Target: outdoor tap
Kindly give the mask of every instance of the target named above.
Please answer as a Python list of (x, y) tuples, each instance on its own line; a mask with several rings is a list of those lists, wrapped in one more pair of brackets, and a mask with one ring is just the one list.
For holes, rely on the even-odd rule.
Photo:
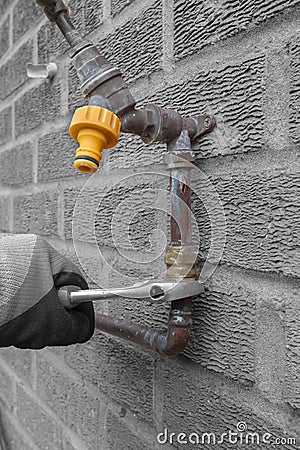
[[(196, 118), (184, 118), (175, 110), (161, 108), (156, 105), (147, 105), (139, 110), (135, 108), (136, 102), (123, 78), (120, 70), (114, 66), (101, 54), (96, 46), (83, 39), (70, 20), (69, 11), (63, 0), (36, 0), (37, 4), (41, 6), (50, 21), (55, 22), (65, 37), (71, 48), (70, 57), (79, 77), (81, 91), (88, 100), (88, 106), (76, 110), (70, 126), (70, 135), (79, 143), (74, 164), (75, 169), (85, 172), (94, 172), (98, 169), (101, 156), (102, 149), (114, 147), (117, 143), (120, 131), (139, 135), (146, 144), (156, 142), (169, 142), (179, 137), (183, 129), (189, 129), (189, 135), (192, 140), (210, 130), (214, 127), (212, 116), (207, 115)], [(206, 130), (201, 123), (209, 116), (211, 120), (206, 122)]]
[(59, 297), (66, 308), (70, 308), (83, 301), (128, 298), (154, 303), (171, 302), (167, 328), (159, 330), (115, 317), (100, 314), (96, 315), (96, 329), (151, 349), (164, 356), (176, 355), (184, 350), (188, 342), (192, 324), (192, 297), (202, 292), (203, 286), (198, 279), (197, 261), (198, 249), (192, 245), (191, 232), (191, 202), (190, 175), (195, 157), (190, 143), (214, 129), (216, 119), (210, 114), (204, 114), (193, 117), (183, 117), (178, 111), (149, 104), (139, 109), (135, 108), (136, 102), (122, 76), (121, 71), (110, 63), (93, 44), (83, 39), (71, 22), (68, 9), (62, 0), (35, 0), (43, 9), (50, 21), (55, 22), (65, 37), (71, 48), (70, 57), (79, 77), (81, 91), (88, 100), (88, 105), (76, 110), (70, 125), (70, 135), (79, 143), (74, 164), (75, 168), (84, 172), (94, 172), (98, 169), (102, 150), (117, 145), (120, 131), (137, 135), (147, 144), (158, 142), (166, 142), (168, 152), (164, 158), (165, 168), (169, 171), (171, 200), (170, 242), (166, 249), (165, 258), (167, 273), (164, 280), (151, 280), (145, 283), (124, 288), (103, 289), (75, 292), (73, 289), (59, 292)]

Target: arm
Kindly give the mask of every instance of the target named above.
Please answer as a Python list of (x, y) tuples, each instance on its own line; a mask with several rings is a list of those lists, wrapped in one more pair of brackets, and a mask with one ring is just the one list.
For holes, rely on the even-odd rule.
[(94, 313), (92, 303), (82, 304), (71, 310), (65, 310), (58, 299), (57, 290), (63, 286), (74, 285), (84, 289), (88, 287), (80, 272), (74, 264), (61, 255), (39, 236), (33, 235), (4, 236), (0, 240), (0, 348), (13, 345), (20, 348), (40, 349), (46, 346), (69, 345), (75, 343), (82, 343), (90, 339), (94, 331)]

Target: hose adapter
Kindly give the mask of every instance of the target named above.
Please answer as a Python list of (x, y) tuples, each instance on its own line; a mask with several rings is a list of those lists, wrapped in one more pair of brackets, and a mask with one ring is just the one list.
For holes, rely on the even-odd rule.
[(69, 131), (72, 138), (79, 142), (80, 146), (76, 151), (76, 157), (74, 163), (74, 167), (80, 171), (85, 172), (97, 172), (101, 158), (101, 151), (106, 148), (112, 148), (118, 143), (118, 139), (121, 126), (121, 122), (117, 116), (109, 110), (98, 106), (93, 106), (89, 105), (77, 109), (74, 114), (70, 126)]

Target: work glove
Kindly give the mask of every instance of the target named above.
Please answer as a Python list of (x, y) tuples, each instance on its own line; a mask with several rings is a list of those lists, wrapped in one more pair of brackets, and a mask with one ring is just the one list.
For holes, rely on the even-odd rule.
[(66, 310), (59, 301), (57, 292), (59, 288), (70, 285), (77, 286), (82, 289), (87, 289), (88, 287), (80, 272), (73, 263), (60, 254), (43, 239), (35, 235), (23, 235), (5, 236), (1, 235), (0, 240), (0, 347), (14, 346), (20, 348), (42, 349), (46, 346), (61, 346), (85, 342), (90, 339), (94, 331), (94, 312), (92, 303), (86, 303), (79, 305), (71, 310)]

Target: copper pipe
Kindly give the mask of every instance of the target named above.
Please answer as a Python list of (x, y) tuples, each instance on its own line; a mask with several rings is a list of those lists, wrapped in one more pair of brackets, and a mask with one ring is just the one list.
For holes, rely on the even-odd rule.
[[(97, 314), (95, 325), (97, 330), (104, 332), (153, 350), (164, 356), (173, 356), (182, 352), (186, 346), (189, 340), (192, 323), (192, 297), (178, 300), (171, 302), (171, 307), (168, 322), (167, 330), (159, 330), (115, 317)], [(186, 214), (188, 210), (181, 205), (187, 205), (190, 212), (191, 200), (191, 193), (189, 186), (190, 169), (182, 168), (170, 168), (171, 208), (171, 241), (169, 249), (178, 248), (178, 245), (190, 245), (191, 223), (190, 214)], [(189, 161), (192, 155), (188, 133), (185, 130), (178, 139), (168, 145), (169, 153), (182, 156), (187, 152)]]
[(181, 300), (172, 301), (167, 330), (157, 330), (150, 327), (138, 324), (114, 317), (98, 314), (96, 316), (96, 329), (98, 330), (148, 348), (157, 352), (163, 356), (173, 356), (182, 352), (186, 346), (189, 340), (192, 321), (192, 298)]

